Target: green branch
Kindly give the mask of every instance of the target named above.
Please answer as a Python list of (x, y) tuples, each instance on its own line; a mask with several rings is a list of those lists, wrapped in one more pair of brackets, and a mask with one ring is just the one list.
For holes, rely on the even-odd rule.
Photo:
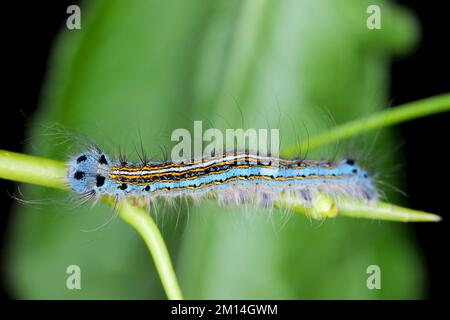
[(287, 157), (297, 154), (301, 151), (306, 149), (311, 150), (336, 141), (341, 141), (354, 136), (371, 131), (418, 118), (450, 110), (450, 93), (412, 102), (388, 109), (380, 111), (366, 118), (361, 119), (357, 119), (335, 127), (323, 133), (313, 136), (306, 141), (302, 141), (298, 144), (287, 149), (283, 154)]
[(147, 212), (139, 208), (132, 206), (126, 202), (122, 202), (118, 207), (120, 215), (124, 221), (125, 221), (135, 228), (144, 240), (154, 261), (163, 286), (167, 295), (170, 300), (182, 300), (183, 298), (180, 287), (179, 287), (174, 270), (172, 266), (169, 254), (163, 238), (155, 222)]
[(343, 199), (341, 199), (337, 202), (325, 195), (321, 195), (314, 198), (310, 207), (305, 207), (304, 203), (298, 201), (298, 199), (284, 197), (280, 199), (275, 203), (276, 207), (287, 209), (317, 220), (322, 220), (328, 218), (333, 218), (340, 216), (354, 218), (374, 219), (379, 220), (399, 222), (437, 222), (441, 220), (441, 217), (435, 214), (425, 212), (402, 207), (392, 204), (378, 201), (375, 205)]
[(67, 189), (65, 182), (67, 171), (65, 164), (59, 161), (23, 154), (1, 150), (0, 151), (0, 178), (20, 182), (32, 184), (59, 189)]

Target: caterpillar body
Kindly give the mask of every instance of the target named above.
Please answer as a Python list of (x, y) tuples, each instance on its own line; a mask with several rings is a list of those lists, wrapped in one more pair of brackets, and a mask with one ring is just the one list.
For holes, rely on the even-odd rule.
[(251, 204), (266, 207), (274, 207), (274, 201), (284, 193), (295, 197), (307, 206), (318, 193), (324, 193), (334, 198), (348, 197), (364, 201), (377, 201), (378, 193), (367, 171), (356, 164), (354, 160), (346, 159), (339, 161), (322, 161), (294, 159), (290, 160), (267, 156), (263, 156), (248, 152), (230, 152), (211, 157), (194, 160), (133, 163), (122, 160), (113, 160), (99, 148), (93, 147), (73, 157), (68, 164), (67, 181), (72, 190), (85, 198), (98, 197), (103, 195), (115, 197), (118, 201), (129, 198), (136, 199), (145, 198), (150, 203), (159, 197), (169, 199), (181, 196), (189, 196), (195, 199), (213, 195), (220, 203)]

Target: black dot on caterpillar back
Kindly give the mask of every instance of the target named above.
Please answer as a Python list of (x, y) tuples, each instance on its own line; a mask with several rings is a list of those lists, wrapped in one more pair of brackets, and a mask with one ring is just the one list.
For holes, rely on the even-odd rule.
[(346, 161), (346, 165), (347, 164), (351, 166), (355, 165), (355, 160), (351, 159), (347, 159)]
[(127, 188), (127, 184), (124, 183), (119, 186), (117, 187), (121, 190), (126, 190)]
[(105, 182), (105, 177), (101, 175), (97, 175), (96, 178), (96, 186), (99, 187), (103, 186)]
[(85, 173), (81, 171), (76, 171), (74, 175), (74, 177), (76, 180), (80, 180), (84, 178), (85, 177)]
[(108, 161), (106, 159), (105, 155), (102, 154), (99, 160), (100, 165), (101, 164), (108, 165)]
[(78, 162), (76, 163), (80, 163), (87, 160), (87, 157), (84, 155), (82, 155), (78, 157), (76, 161)]

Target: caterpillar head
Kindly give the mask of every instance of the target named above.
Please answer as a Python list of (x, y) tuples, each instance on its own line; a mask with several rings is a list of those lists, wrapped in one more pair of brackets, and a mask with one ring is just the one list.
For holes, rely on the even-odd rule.
[(108, 168), (110, 163), (109, 157), (98, 150), (88, 150), (90, 151), (83, 152), (74, 157), (69, 161), (67, 178), (69, 184), (73, 191), (82, 194), (93, 194), (101, 191), (107, 177)]

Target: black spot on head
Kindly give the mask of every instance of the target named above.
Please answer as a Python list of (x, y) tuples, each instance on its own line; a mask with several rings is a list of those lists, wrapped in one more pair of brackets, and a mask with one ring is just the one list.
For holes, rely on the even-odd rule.
[(76, 161), (78, 162), (76, 163), (80, 163), (87, 160), (87, 157), (84, 155), (80, 155), (82, 156), (78, 157)]
[(363, 176), (364, 178), (368, 178), (368, 174), (366, 172)]
[(103, 155), (102, 154), (99, 160), (99, 163), (102, 164), (108, 165), (108, 163), (105, 156)]
[(127, 188), (127, 184), (124, 183), (119, 186), (117, 187), (122, 190), (126, 190)]
[(357, 174), (355, 173), (357, 173), (357, 169), (353, 169), (352, 172), (353, 173)]
[(151, 190), (150, 189), (150, 186), (147, 185), (144, 190), (147, 191)]
[(351, 159), (347, 159), (346, 162), (346, 164), (351, 165), (351, 166), (355, 164), (355, 160)]
[(96, 178), (96, 186), (99, 187), (103, 186), (105, 181), (105, 177), (101, 175), (97, 175)]
[(76, 171), (74, 175), (74, 177), (76, 180), (80, 180), (84, 178), (85, 174), (84, 172), (80, 171)]

